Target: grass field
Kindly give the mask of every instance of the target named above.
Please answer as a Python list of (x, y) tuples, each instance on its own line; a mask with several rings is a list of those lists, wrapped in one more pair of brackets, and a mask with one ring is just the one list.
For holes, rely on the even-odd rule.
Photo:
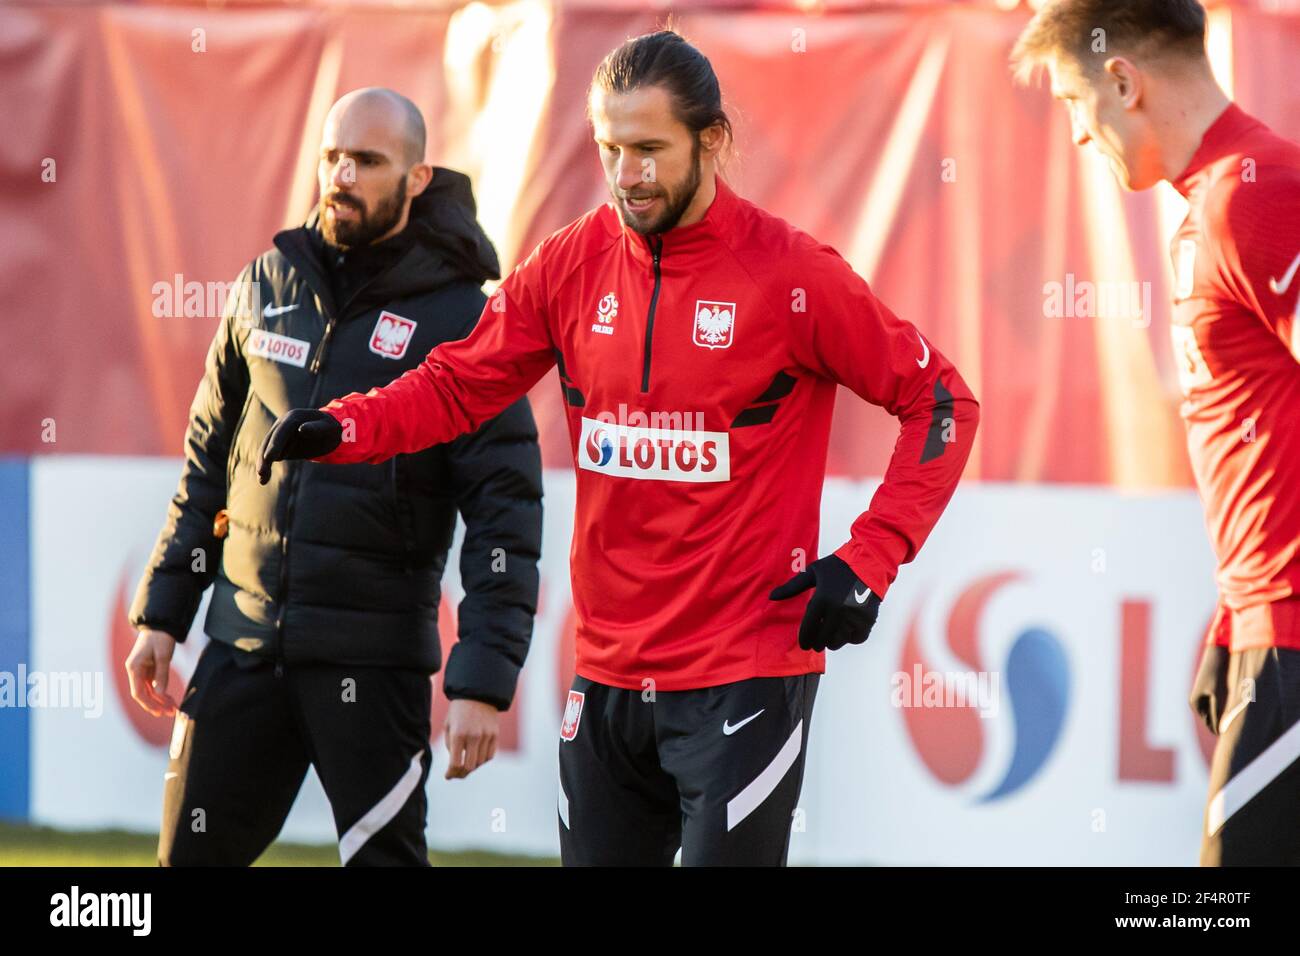
[[(157, 836), (111, 830), (105, 831), (74, 832), (38, 827), (0, 823), (0, 866), (156, 866)], [(257, 861), (257, 866), (339, 866), (338, 848), (332, 844), (323, 846), (277, 842)], [(434, 866), (556, 866), (558, 859), (509, 856), (485, 852), (469, 851), (451, 853), (430, 851), (429, 860)]]

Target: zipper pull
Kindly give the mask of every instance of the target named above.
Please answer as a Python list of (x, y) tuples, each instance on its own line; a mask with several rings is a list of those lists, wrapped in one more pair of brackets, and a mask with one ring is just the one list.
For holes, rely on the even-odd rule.
[(310, 364), (309, 371), (313, 374), (318, 374), (319, 372), (333, 332), (335, 324), (335, 320), (331, 317), (327, 322), (324, 334), (320, 345), (315, 356)]
[(319, 373), (329, 344), (336, 321), (333, 312), (325, 309), (319, 295), (313, 292), (313, 300), (317, 313), (326, 319), (326, 324), (321, 343), (309, 366), (309, 372), (314, 375)]

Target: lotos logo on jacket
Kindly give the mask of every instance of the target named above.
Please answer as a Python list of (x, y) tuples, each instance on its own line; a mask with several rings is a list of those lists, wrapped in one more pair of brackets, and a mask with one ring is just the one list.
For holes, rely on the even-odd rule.
[(732, 344), (736, 312), (736, 303), (726, 302), (698, 300), (695, 307), (693, 342), (698, 346), (710, 349), (726, 349)]
[(579, 467), (585, 470), (638, 479), (698, 482), (721, 482), (730, 480), (728, 433), (723, 432), (635, 427), (583, 417), (577, 457)]
[(598, 468), (602, 468), (609, 463), (613, 454), (613, 445), (609, 437), (608, 429), (596, 427), (592, 429), (586, 438), (585, 445), (589, 458)]
[(416, 326), (416, 322), (383, 310), (379, 316), (369, 344), (371, 351), (386, 358), (399, 359), (405, 355)]
[(251, 331), (245, 346), (245, 353), (292, 365), (301, 368), (305, 366), (310, 345), (308, 342), (257, 328)]

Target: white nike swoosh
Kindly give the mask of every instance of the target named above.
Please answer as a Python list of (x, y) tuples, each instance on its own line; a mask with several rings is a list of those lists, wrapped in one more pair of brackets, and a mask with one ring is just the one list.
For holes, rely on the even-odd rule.
[(1220, 722), (1219, 729), (1219, 734), (1222, 735), (1235, 718), (1250, 702), (1249, 697), (1240, 701), (1239, 704), (1226, 713)]
[(1286, 293), (1290, 286), (1300, 265), (1300, 255), (1297, 255), (1284, 277), (1282, 282), (1279, 284), (1276, 279), (1270, 278), (1269, 283), (1270, 288), (1273, 293), (1280, 296)]
[(264, 317), (273, 317), (286, 312), (299, 308), (300, 302), (295, 304), (277, 307), (266, 307), (264, 310)]
[(757, 712), (733, 725), (724, 720), (723, 733), (728, 736), (732, 734), (762, 714), (765, 710), (765, 708)]
[(166, 772), (164, 775), (164, 781), (165, 781), (178, 776), (178, 772)]
[(923, 359), (918, 359), (917, 362), (918, 366), (922, 369), (926, 368), (930, 359), (930, 351), (927, 344), (922, 336), (918, 333), (918, 337), (920, 340), (923, 347), (924, 353)]
[(860, 593), (855, 590), (854, 595), (855, 599), (858, 604), (864, 604), (871, 594), (870, 589), (867, 589)]

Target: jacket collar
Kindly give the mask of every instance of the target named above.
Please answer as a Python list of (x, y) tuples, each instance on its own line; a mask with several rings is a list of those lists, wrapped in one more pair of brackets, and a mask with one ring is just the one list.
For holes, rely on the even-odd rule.
[(697, 254), (712, 254), (714, 245), (726, 236), (742, 201), (721, 177), (715, 175), (715, 196), (701, 220), (687, 226), (679, 226), (654, 236), (644, 236), (627, 226), (613, 201), (606, 203), (625, 248), (633, 258), (649, 267), (653, 265), (653, 248), (658, 244), (661, 259), (670, 256), (675, 260)]
[(1233, 103), (1227, 107), (1205, 132), (1200, 145), (1182, 174), (1171, 185), (1186, 198), (1195, 186), (1200, 174), (1211, 164), (1231, 153), (1237, 140), (1244, 134), (1262, 124)]

